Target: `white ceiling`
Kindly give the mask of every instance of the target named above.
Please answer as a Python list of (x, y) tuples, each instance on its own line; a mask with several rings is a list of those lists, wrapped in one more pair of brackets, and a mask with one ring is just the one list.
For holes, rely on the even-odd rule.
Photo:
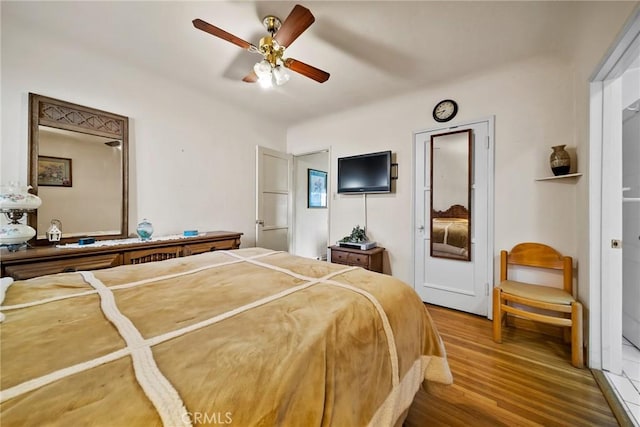
[[(590, 7), (604, 7), (593, 2), (520, 2), (350, 1), (308, 1), (298, 2), (311, 10), (317, 21), (287, 49), (285, 56), (294, 58), (329, 72), (332, 77), (325, 83), (321, 84), (297, 74), (284, 86), (269, 91), (240, 80), (261, 57), (194, 28), (190, 21), (200, 18), (256, 45), (266, 33), (261, 22), (264, 15), (273, 14), (284, 20), (296, 2), (251, 1), (157, 2), (91, 2), (10, 2), (2, 1), (2, 19), (17, 20), (33, 28), (121, 59), (211, 95), (221, 101), (282, 121), (288, 125), (409, 92), (538, 54), (569, 55), (580, 33), (581, 16), (591, 13)], [(609, 7), (632, 7), (608, 2)]]

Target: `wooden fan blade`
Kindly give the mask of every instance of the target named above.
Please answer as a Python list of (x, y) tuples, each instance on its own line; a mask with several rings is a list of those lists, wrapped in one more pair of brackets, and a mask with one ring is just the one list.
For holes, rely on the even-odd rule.
[(297, 39), (315, 20), (315, 19), (311, 12), (306, 8), (300, 5), (296, 5), (281, 26), (274, 37), (278, 44), (282, 46), (289, 47), (291, 43)]
[(220, 38), (230, 42), (242, 48), (247, 50), (256, 49), (252, 44), (229, 33), (200, 19), (194, 19), (192, 22), (195, 28), (199, 29), (212, 35)]
[(285, 67), (312, 79), (320, 83), (322, 83), (328, 80), (330, 76), (330, 74), (324, 71), (309, 65), (297, 60), (290, 58), (286, 58), (284, 62)]
[(257, 82), (258, 78), (257, 74), (252, 70), (251, 72), (242, 79), (242, 81), (249, 83), (253, 83)]

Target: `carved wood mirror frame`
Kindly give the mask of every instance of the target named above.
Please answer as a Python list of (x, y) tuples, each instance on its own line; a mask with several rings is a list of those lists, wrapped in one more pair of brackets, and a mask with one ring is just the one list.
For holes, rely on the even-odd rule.
[(435, 257), (466, 261), (471, 261), (472, 201), (471, 189), (472, 181), (472, 129), (444, 133), (431, 136), (430, 171), (430, 256)]
[[(29, 182), (33, 189), (33, 194), (38, 194), (40, 143), (40, 126), (89, 135), (110, 139), (114, 142), (120, 141), (121, 161), (121, 186), (120, 233), (113, 232), (108, 234), (88, 231), (85, 235), (97, 239), (111, 239), (124, 238), (128, 236), (128, 117), (115, 114), (93, 108), (35, 94), (29, 92), (29, 139), (30, 143)], [(49, 242), (41, 236), (47, 231), (38, 229), (37, 211), (29, 214), (28, 224), (37, 230), (36, 244), (45, 244)], [(63, 242), (77, 241), (80, 236), (64, 237), (64, 230), (65, 226), (63, 222)], [(88, 197), (87, 204), (92, 201)], [(43, 200), (43, 204), (48, 201)]]

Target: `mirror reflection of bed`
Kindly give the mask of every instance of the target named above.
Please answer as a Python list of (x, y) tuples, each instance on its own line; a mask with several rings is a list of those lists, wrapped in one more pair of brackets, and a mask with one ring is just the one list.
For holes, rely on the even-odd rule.
[(469, 260), (469, 230), (468, 211), (464, 206), (458, 205), (453, 205), (445, 211), (432, 211), (432, 252), (431, 256), (436, 256), (464, 260)]

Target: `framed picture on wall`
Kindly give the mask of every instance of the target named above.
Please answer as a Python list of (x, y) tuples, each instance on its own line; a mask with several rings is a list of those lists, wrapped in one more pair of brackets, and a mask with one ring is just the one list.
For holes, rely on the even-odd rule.
[(308, 208), (327, 208), (327, 172), (313, 169), (308, 169)]
[(68, 158), (53, 157), (47, 156), (38, 156), (38, 186), (51, 186), (72, 187), (72, 159)]

